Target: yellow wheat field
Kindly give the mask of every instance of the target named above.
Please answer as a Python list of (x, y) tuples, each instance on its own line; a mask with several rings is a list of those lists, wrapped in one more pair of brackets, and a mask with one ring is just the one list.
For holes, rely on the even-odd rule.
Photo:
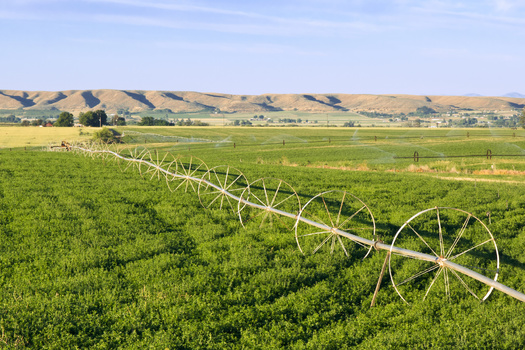
[(91, 138), (94, 131), (98, 130), (100, 128), (89, 128), (53, 127), (34, 127), (0, 127), (0, 148), (40, 147), (41, 146), (45, 146), (51, 143), (59, 145), (61, 140), (67, 140), (71, 141), (82, 140), (86, 140)]

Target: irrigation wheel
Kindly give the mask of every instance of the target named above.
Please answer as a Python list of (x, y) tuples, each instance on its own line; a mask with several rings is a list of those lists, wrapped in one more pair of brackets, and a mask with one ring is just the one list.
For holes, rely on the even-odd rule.
[(111, 153), (111, 149), (109, 144), (102, 143), (100, 146), (99, 151), (100, 149), (100, 156), (103, 160), (107, 161), (107, 160), (111, 161), (113, 157), (113, 154)]
[(71, 144), (71, 149), (72, 153), (77, 154), (81, 154), (79, 153), (84, 152), (79, 148), (83, 146), (82, 145), (81, 142), (77, 141), (73, 141), (69, 144)]
[(147, 161), (152, 164), (148, 166), (148, 167), (144, 174), (145, 177), (150, 176), (150, 180), (156, 177), (158, 181), (162, 177), (166, 177), (168, 176), (165, 171), (172, 162), (176, 161), (176, 158), (169, 152), (167, 152), (162, 155), (156, 150), (153, 152), (149, 152)]
[(120, 164), (121, 160), (117, 155), (121, 155), (121, 154), (126, 148), (126, 146), (121, 144), (110, 144), (112, 145), (108, 145), (108, 152), (109, 150), (108, 157), (105, 159), (109, 162), (113, 162), (119, 164)]
[[(490, 231), (482, 221), (470, 213), (454, 208), (435, 207), (421, 211), (409, 219), (397, 232), (392, 242), (389, 266), (392, 283), (397, 292), (406, 303), (419, 299), (444, 296), (449, 299), (464, 294), (469, 294), (481, 301), (485, 300), (491, 293), (493, 289), (475, 279), (455, 271), (443, 265), (443, 261), (447, 260), (470, 269), (496, 281), (499, 273), (499, 255), (496, 243)], [(393, 246), (412, 250), (434, 256), (436, 260), (432, 262), (415, 259), (392, 253)]]
[[(296, 192), (288, 183), (283, 180), (275, 178), (261, 178), (249, 184), (242, 193), (238, 205), (238, 210), (241, 223), (245, 228), (247, 224), (256, 224), (260, 229), (264, 224), (268, 223), (272, 226), (275, 224), (292, 231), (297, 217), (284, 216), (273, 211), (273, 209), (293, 214), (298, 214), (301, 208), (300, 199)], [(258, 205), (259, 207), (248, 206), (243, 201), (249, 201)]]
[(132, 162), (127, 159), (135, 158), (133, 156), (134, 149), (133, 151), (130, 147), (125, 147), (117, 153), (123, 158), (118, 157), (117, 156), (119, 169), (123, 172), (125, 172), (128, 168), (132, 166)]
[(225, 165), (221, 165), (210, 169), (204, 174), (198, 186), (198, 193), (199, 199), (204, 208), (208, 209), (212, 207), (219, 207), (221, 210), (225, 205), (231, 208), (233, 212), (236, 212), (236, 199), (230, 198), (227, 192), (235, 196), (239, 196), (249, 185), (249, 182), (241, 171), (235, 168)]
[(141, 146), (139, 146), (129, 151), (129, 156), (124, 150), (122, 155), (128, 159), (119, 161), (119, 166), (122, 172), (124, 172), (130, 168), (134, 169), (138, 169), (140, 173), (140, 165), (143, 158), (144, 158), (148, 151), (147, 149)]
[[(304, 254), (313, 254), (319, 251), (329, 249), (332, 255), (338, 248), (347, 256), (353, 254), (364, 255), (363, 259), (367, 257), (373, 247), (354, 241), (335, 231), (339, 230), (374, 241), (375, 241), (375, 220), (368, 206), (361, 200), (352, 194), (345, 191), (334, 190), (321, 193), (309, 200), (304, 206), (299, 214), (295, 227), (295, 237), (300, 250)], [(312, 221), (322, 224), (326, 228), (321, 228), (311, 225)], [(301, 219), (306, 219), (311, 223), (305, 222)]]
[(181, 156), (170, 162), (167, 168), (168, 173), (166, 177), (166, 181), (169, 189), (173, 192), (183, 188), (186, 193), (190, 187), (194, 192), (198, 192), (195, 183), (196, 179), (201, 179), (203, 175), (209, 171), (208, 166), (199, 158), (192, 156)]

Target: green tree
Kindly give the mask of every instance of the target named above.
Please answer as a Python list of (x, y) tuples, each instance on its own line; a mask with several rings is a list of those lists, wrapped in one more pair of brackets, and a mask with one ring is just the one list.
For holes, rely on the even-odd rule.
[(87, 111), (89, 112), (80, 112), (79, 117), (78, 115), (79, 121), (79, 123), (85, 126), (93, 126), (94, 122), (94, 116), (92, 111)]
[(112, 117), (112, 121), (111, 124), (115, 126), (125, 126), (126, 124), (126, 119), (123, 117), (121, 117), (117, 114)]
[(107, 116), (104, 110), (97, 110), (95, 111), (90, 111), (83, 113), (81, 112), (79, 115), (79, 122), (85, 126), (91, 126), (96, 127), (106, 125), (107, 121)]
[(438, 113), (435, 110), (426, 106), (421, 106), (423, 107), (418, 107), (416, 110), (416, 114), (425, 114), (423, 115), (429, 114), (433, 114)]
[(54, 126), (61, 127), (70, 127), (74, 126), (74, 119), (73, 114), (72, 114), (68, 112), (61, 112), (58, 119), (57, 120), (54, 125)]
[(96, 121), (100, 123), (96, 126), (102, 126), (107, 124), (107, 115), (104, 110), (96, 110), (94, 113)]
[(146, 116), (147, 117), (142, 117), (140, 123), (139, 121), (138, 125), (143, 126), (168, 126), (173, 125), (166, 120), (160, 119), (155, 119), (154, 117)]
[(519, 125), (523, 128), (525, 128), (525, 108), (523, 108), (521, 115), (519, 119)]
[(139, 121), (138, 125), (143, 126), (151, 126), (155, 125), (155, 123), (156, 119), (152, 117), (148, 116), (144, 116), (146, 117), (142, 117), (140, 123)]
[(32, 126), (40, 126), (45, 124), (45, 121), (42, 119), (33, 119), (31, 123)]

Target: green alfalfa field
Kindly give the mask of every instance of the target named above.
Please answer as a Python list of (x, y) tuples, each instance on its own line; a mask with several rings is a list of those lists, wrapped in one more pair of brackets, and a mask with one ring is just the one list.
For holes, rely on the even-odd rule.
[[(45, 152), (47, 147), (0, 149), (0, 343), (7, 348), (130, 348), (211, 349), (234, 348), (333, 348), (522, 348), (525, 341), (524, 304), (496, 290), (482, 303), (461, 288), (451, 289), (449, 298), (438, 289), (425, 300), (414, 300), (409, 306), (397, 295), (386, 273), (374, 307), (370, 305), (386, 252), (374, 250), (367, 258), (326, 249), (304, 256), (299, 250), (293, 233), (278, 226), (242, 226), (236, 213), (223, 209), (203, 209), (196, 192), (171, 192), (163, 179), (143, 177), (133, 167), (124, 172), (117, 162), (66, 152)], [(364, 201), (373, 213), (380, 238), (388, 244), (405, 221), (421, 210), (438, 206), (460, 208), (480, 218), (495, 236), (501, 260), (499, 282), (524, 293), (525, 289), (525, 258), (523, 162), (519, 156), (525, 147), (521, 130), (468, 130), (295, 128), (135, 128), (123, 128), (125, 145), (113, 146), (124, 154), (138, 146), (182, 156), (195, 155), (211, 167), (226, 164), (240, 169), (251, 182), (263, 177), (281, 177), (295, 189), (303, 204), (318, 193), (330, 190), (346, 190)], [(438, 158), (402, 159), (393, 157), (412, 157), (416, 150), (420, 155), (442, 155)], [(452, 155), (481, 155), (477, 157), (447, 158)], [(484, 156), (488, 148), (495, 156), (490, 159)]]

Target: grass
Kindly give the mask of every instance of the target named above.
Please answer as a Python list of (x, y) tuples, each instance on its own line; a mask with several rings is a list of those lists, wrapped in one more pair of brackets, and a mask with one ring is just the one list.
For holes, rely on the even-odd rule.
[[(219, 159), (221, 163), (233, 165), (240, 163), (295, 166), (312, 168), (323, 167), (344, 170), (366, 170), (396, 172), (442, 173), (446, 175), (468, 174), (470, 176), (514, 177), (518, 178), (525, 169), (525, 132), (521, 130), (489, 129), (445, 129), (377, 128), (302, 128), (210, 127), (148, 128), (126, 127), (118, 130), (129, 136), (123, 138), (128, 142), (130, 147), (145, 143), (151, 147), (177, 154), (190, 154)], [(416, 163), (413, 158), (415, 151), (421, 157)], [(493, 157), (486, 158), (487, 149), (491, 151)]]
[[(348, 171), (359, 170), (423, 173), (451, 177), (467, 175), (471, 178), (485, 178), (520, 181), (525, 168), (525, 131), (504, 129), (427, 129), (405, 128), (337, 128), (315, 127), (306, 128), (278, 127), (147, 127), (127, 126), (115, 128), (123, 134), (128, 147), (144, 145), (175, 154), (194, 155), (215, 160), (228, 165), (259, 164), (313, 168), (330, 168)], [(88, 140), (97, 128), (67, 128), (1, 127), (0, 148), (41, 147), (52, 143), (59, 144), (61, 140)], [(414, 162), (415, 152), (422, 158)], [(489, 149), (493, 157), (485, 156)]]
[[(223, 348), (298, 349), (456, 348), (460, 349), (495, 348), (520, 349), (524, 342), (525, 304), (496, 291), (482, 304), (461, 289), (453, 289), (450, 302), (441, 292), (408, 306), (401, 301), (386, 277), (379, 292), (376, 308), (369, 306), (385, 254), (374, 251), (367, 259), (322, 251), (313, 255), (302, 255), (297, 248), (293, 233), (272, 226), (242, 228), (235, 214), (224, 210), (203, 210), (196, 193), (170, 192), (164, 181), (145, 181), (134, 168), (122, 173), (116, 163), (83, 157), (70, 153), (27, 152), (16, 150), (2, 153), (0, 165), (0, 342), (8, 348), (128, 348), (219, 349)], [(355, 171), (287, 165), (283, 158), (282, 145), (268, 145), (265, 163), (258, 162), (254, 148), (243, 152), (241, 162), (235, 150), (196, 149), (196, 153), (211, 166), (230, 163), (242, 170), (250, 181), (263, 177), (281, 177), (291, 184), (304, 202), (319, 192), (334, 189), (347, 189), (367, 203), (375, 216), (378, 233), (385, 242), (390, 242), (399, 227), (412, 215), (421, 210), (438, 206), (451, 206), (467, 210), (485, 221), (487, 210), (492, 213), (489, 226), (497, 241), (502, 261), (500, 282), (523, 292), (525, 271), (524, 206), (525, 191), (523, 185), (448, 181), (415, 173), (396, 173), (365, 170)], [(226, 132), (241, 140), (251, 139), (240, 131), (195, 130), (200, 136), (223, 137)], [(322, 134), (293, 134), (297, 137), (318, 137)], [(301, 152), (299, 147), (284, 155), (288, 157)], [(326, 149), (310, 156), (321, 157), (327, 154)]]

